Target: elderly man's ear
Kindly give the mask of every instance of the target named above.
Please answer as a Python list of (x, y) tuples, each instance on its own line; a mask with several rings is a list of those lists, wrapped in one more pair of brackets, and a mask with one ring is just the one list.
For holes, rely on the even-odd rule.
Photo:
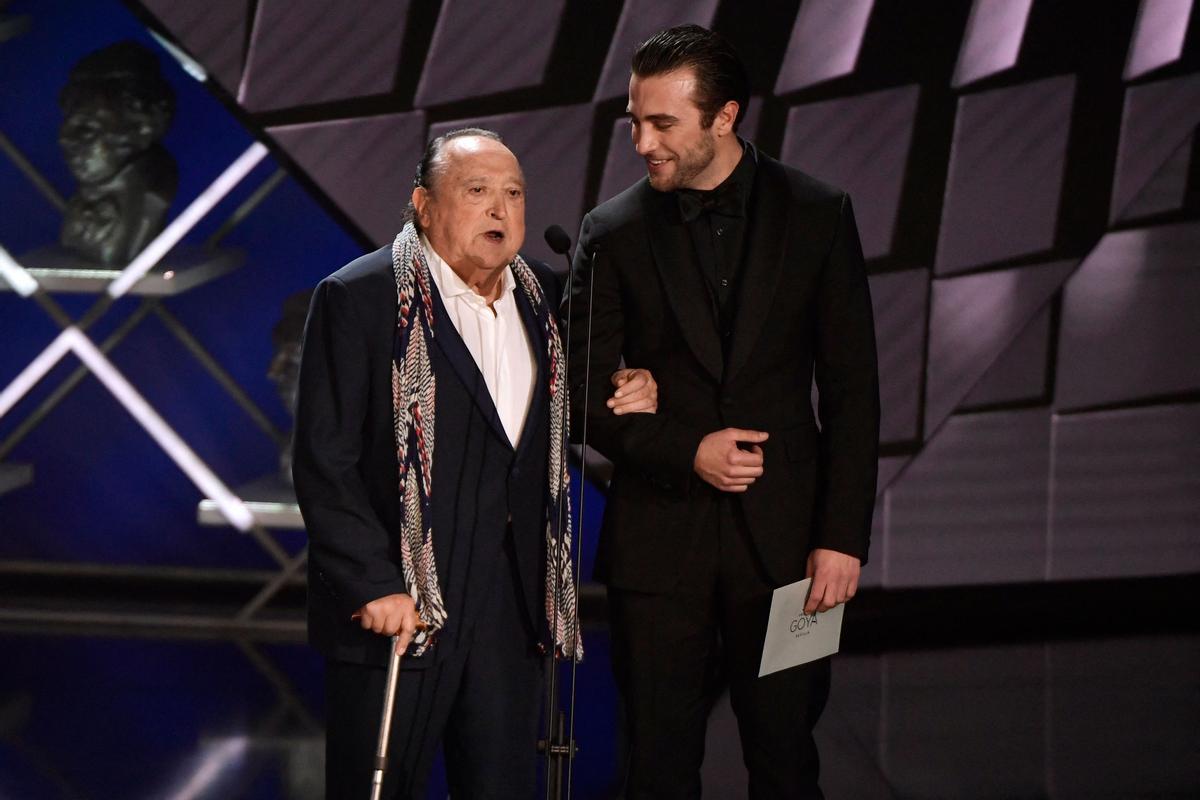
[(605, 402), (616, 416), (632, 413), (657, 413), (657, 384), (650, 372), (645, 369), (620, 369), (613, 373), (610, 380), (615, 388), (614, 395)]
[(428, 221), (426, 213), (426, 206), (429, 198), (428, 191), (425, 187), (419, 186), (414, 188), (411, 199), (415, 212), (415, 216), (419, 224), (423, 226), (427, 225)]

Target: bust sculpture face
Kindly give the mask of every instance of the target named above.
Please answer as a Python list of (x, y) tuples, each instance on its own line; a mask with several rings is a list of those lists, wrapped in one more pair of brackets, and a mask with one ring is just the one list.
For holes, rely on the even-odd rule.
[(169, 125), (175, 107), (172, 91), (160, 73), (156, 55), (134, 42), (121, 42), (87, 56), (73, 68), (59, 99), (64, 116), (58, 140), (68, 166), (80, 185), (70, 200), (61, 234), (61, 243), (84, 257), (108, 265), (120, 265), (131, 259), (161, 229), (178, 181), (175, 163), (159, 143)]

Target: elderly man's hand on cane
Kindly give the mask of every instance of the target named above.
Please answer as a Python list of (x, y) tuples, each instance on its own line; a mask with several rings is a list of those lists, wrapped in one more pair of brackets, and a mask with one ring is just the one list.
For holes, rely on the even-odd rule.
[(412, 597), (405, 593), (397, 593), (378, 598), (364, 605), (352, 615), (352, 620), (357, 620), (363, 629), (372, 631), (377, 634), (396, 637), (398, 653), (403, 654), (407, 649), (417, 631), (421, 630), (425, 627), (418, 614)]

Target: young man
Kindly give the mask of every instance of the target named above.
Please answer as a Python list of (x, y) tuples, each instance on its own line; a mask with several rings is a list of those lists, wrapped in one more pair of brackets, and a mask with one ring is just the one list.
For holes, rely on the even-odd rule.
[[(754, 798), (820, 797), (817, 755), (811, 732), (829, 693), (829, 660), (757, 678), (772, 590), (810, 575), (814, 580), (807, 610), (827, 610), (853, 596), (867, 551), (875, 486), (879, 412), (873, 324), (863, 257), (848, 196), (768, 157), (735, 135), (750, 91), (739, 57), (720, 36), (694, 25), (662, 31), (641, 45), (633, 58), (628, 107), (633, 145), (646, 162), (647, 177), (585, 216), (576, 257), (576, 317), (592, 316), (591, 381), (602, 380), (621, 361), (650, 370), (660, 389), (657, 415), (613, 416), (600, 398), (589, 405), (589, 443), (616, 463), (598, 553), (597, 573), (608, 584), (616, 677), (627, 704), (630, 748), (628, 798), (699, 797), (706, 719), (717, 672), (728, 679)], [(584, 382), (585, 325), (572, 329), (572, 389)], [(819, 429), (809, 400), (814, 371), (820, 397)]]

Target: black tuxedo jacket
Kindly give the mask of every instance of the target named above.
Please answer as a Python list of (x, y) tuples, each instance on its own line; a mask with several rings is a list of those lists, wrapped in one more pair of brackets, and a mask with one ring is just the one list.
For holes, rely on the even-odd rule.
[[(349, 616), (365, 603), (388, 594), (406, 592), (399, 556), (400, 498), (391, 379), (397, 299), (389, 246), (357, 259), (322, 281), (314, 294), (305, 331), (296, 419), (293, 472), (295, 487), (309, 537), (308, 624), (310, 642), (327, 657), (351, 662), (385, 664), (389, 640), (363, 629)], [(434, 290), (435, 320), (431, 359), (437, 383), (432, 503), (434, 547), (448, 620), (430, 657), (404, 660), (405, 668), (419, 668), (452, 652), (469, 635), (473, 609), (488, 590), (495, 565), (504, 562), (503, 549), (510, 517), (516, 561), (530, 619), (530, 645), (547, 634), (543, 617), (544, 533), (549, 417), (547, 346), (530, 303), (518, 286), (515, 297), (538, 360), (537, 385), (521, 438), (515, 449), (509, 443), (481, 373)], [(530, 261), (549, 301), (557, 305), (560, 291), (547, 266)]]
[[(714, 489), (693, 474), (693, 458), (703, 436), (728, 426), (765, 431), (764, 474), (738, 499), (763, 565), (779, 585), (803, 578), (809, 551), (820, 546), (866, 559), (876, 484), (879, 420), (878, 382), (872, 313), (861, 247), (848, 196), (758, 152), (758, 165), (749, 210), (732, 340), (723, 347), (714, 304), (699, 267), (687, 226), (680, 219), (675, 194), (653, 191), (645, 178), (589, 213), (584, 219), (575, 260), (570, 361), (574, 420), (582, 419), (589, 305), (592, 306), (588, 442), (615, 463), (597, 556), (597, 577), (618, 588), (651, 592), (670, 590), (702, 515), (713, 513)], [(615, 416), (603, 404), (611, 393), (608, 378), (623, 357), (627, 366), (650, 369), (659, 385), (658, 413)], [(820, 399), (818, 429), (810, 400), (814, 371)]]

